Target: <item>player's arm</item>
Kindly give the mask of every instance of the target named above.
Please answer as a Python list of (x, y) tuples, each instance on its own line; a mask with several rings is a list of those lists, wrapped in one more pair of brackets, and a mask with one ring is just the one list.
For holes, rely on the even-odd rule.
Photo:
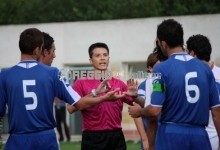
[(79, 110), (81, 110), (89, 108), (101, 103), (105, 101), (115, 101), (124, 97), (126, 95), (124, 94), (116, 94), (121, 90), (118, 88), (116, 89), (108, 92), (104, 95), (99, 97), (92, 97), (88, 96), (82, 97), (76, 102), (74, 106)]
[[(67, 111), (71, 114), (79, 110), (73, 105), (67, 104)], [(91, 94), (84, 96), (87, 97), (91, 97), (89, 98), (95, 97)]]
[(68, 104), (67, 105), (67, 109), (70, 114), (74, 113), (75, 112), (79, 110), (74, 106), (69, 104)]
[[(88, 98), (88, 102), (91, 102), (89, 103), (84, 104), (86, 107), (87, 108), (91, 107), (100, 103), (102, 102), (90, 101), (90, 99), (94, 99), (94, 96), (98, 96), (100, 94), (108, 92), (111, 88), (111, 87), (107, 80), (102, 81), (99, 85), (95, 90), (93, 94), (91, 91), (91, 93), (85, 96), (82, 95), (84, 95), (83, 90), (83, 88), (82, 81), (79, 80), (77, 81), (73, 84), (73, 90), (77, 92), (81, 97), (87, 101)], [(69, 113), (73, 113), (77, 111), (78, 109), (73, 105), (67, 105), (67, 109)], [(115, 95), (117, 94), (113, 95), (107, 100), (109, 100), (113, 99), (114, 96), (120, 98), (120, 96), (124, 97), (123, 94), (119, 95)], [(120, 89), (116, 89), (117, 92)], [(108, 99), (103, 100), (105, 101)], [(113, 92), (115, 91), (110, 91)]]
[[(156, 77), (155, 77), (152, 83), (153, 84), (153, 88), (151, 96), (151, 104), (144, 108), (139, 108), (136, 106), (132, 107), (129, 107), (129, 113), (133, 118), (142, 116), (143, 117), (147, 117), (147, 118), (151, 117), (155, 117), (159, 115), (161, 112), (163, 104), (165, 100), (165, 84), (164, 77), (162, 76), (158, 76)], [(159, 65), (155, 67), (153, 73), (162, 75), (162, 72)], [(135, 105), (137, 105), (136, 103)]]
[[(218, 134), (219, 140), (220, 138), (220, 106), (215, 106), (217, 107), (214, 107), (211, 109), (213, 120), (216, 130)], [(219, 146), (220, 148), (220, 144), (219, 142)]]
[[(213, 120), (216, 130), (218, 134), (219, 140), (220, 138), (220, 96), (218, 91), (220, 91), (219, 86), (216, 86), (216, 84), (220, 84), (215, 82), (214, 76), (211, 72), (210, 75), (210, 86), (209, 90), (210, 89), (209, 93), (210, 101), (211, 112), (212, 114)], [(220, 143), (219, 144), (220, 146)]]
[(3, 73), (0, 73), (0, 118), (1, 118), (5, 115), (6, 109), (6, 95), (4, 85), (4, 78)]
[[(149, 144), (149, 150), (153, 150), (155, 149), (155, 145), (156, 133), (158, 125), (158, 117), (151, 117), (146, 119), (147, 123), (147, 133)], [(150, 104), (151, 100), (152, 86), (152, 82), (146, 82), (148, 81), (152, 81), (150, 80), (146, 80), (144, 86), (144, 87), (143, 86), (141, 91), (139, 88), (138, 93), (138, 95), (141, 96), (140, 93), (141, 94), (143, 94), (145, 101), (145, 103), (144, 107), (148, 106)], [(144, 92), (143, 90), (144, 89)]]
[(145, 130), (143, 122), (141, 117), (137, 118), (134, 118), (134, 121), (139, 134), (142, 140), (142, 142), (144, 149), (148, 149), (149, 147), (148, 137)]
[(142, 107), (144, 107), (145, 102), (143, 98), (139, 96), (135, 97), (134, 96), (134, 101)]
[(158, 126), (158, 117), (150, 117), (152, 118), (147, 118), (147, 133), (149, 144), (149, 148), (150, 146), (149, 150), (154, 150), (155, 148), (155, 144), (156, 134)]
[(103, 96), (97, 97), (91, 97), (92, 94), (88, 94), (87, 96), (82, 97), (75, 91), (72, 88), (69, 84), (65, 77), (61, 76), (56, 76), (59, 75), (60, 75), (58, 70), (56, 71), (54, 71), (55, 91), (56, 95), (59, 99), (65, 100), (64, 101), (71, 105), (73, 105), (77, 108), (75, 109), (81, 110), (92, 107), (104, 101), (114, 101), (122, 98), (126, 95), (124, 94), (117, 94), (118, 91), (119, 93), (119, 89), (117, 89), (110, 91)]
[(140, 116), (148, 118), (151, 117), (157, 117), (161, 112), (162, 108), (161, 107), (157, 107), (150, 105), (149, 105), (146, 107), (141, 109), (140, 112)]
[(58, 98), (56, 97), (55, 96), (54, 103), (58, 104), (56, 103), (59, 103), (63, 101)]
[(152, 84), (153, 85), (152, 89), (151, 100), (151, 104), (146, 107), (140, 111), (141, 115), (143, 115), (143, 117), (155, 117), (159, 115), (161, 113), (163, 104), (165, 100), (165, 82), (162, 69), (160, 67), (159, 65), (155, 67), (153, 71), (153, 74), (157, 74), (161, 76), (157, 76), (153, 77)]

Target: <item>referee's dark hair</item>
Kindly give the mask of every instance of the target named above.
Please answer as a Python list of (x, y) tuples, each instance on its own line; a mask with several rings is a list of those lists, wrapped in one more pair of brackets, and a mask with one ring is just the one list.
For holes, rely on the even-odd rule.
[(109, 55), (109, 49), (107, 45), (108, 44), (102, 43), (95, 43), (91, 45), (88, 50), (89, 56), (91, 58), (92, 58), (93, 52), (94, 49), (97, 48), (105, 48), (107, 51)]

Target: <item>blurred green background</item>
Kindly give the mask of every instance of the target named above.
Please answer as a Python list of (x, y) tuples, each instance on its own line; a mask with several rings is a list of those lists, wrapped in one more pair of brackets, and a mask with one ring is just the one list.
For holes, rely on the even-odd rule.
[(0, 25), (13, 24), (23, 24), (38, 23), (61, 22), (83, 21), (96, 20), (125, 19), (132, 18), (141, 18), (163, 16), (177, 16), (184, 15), (207, 14), (211, 14), (220, 13), (220, 0), (113, 0), (59, 0), (28, 0), (30, 1), (24, 0), (0, 0)]

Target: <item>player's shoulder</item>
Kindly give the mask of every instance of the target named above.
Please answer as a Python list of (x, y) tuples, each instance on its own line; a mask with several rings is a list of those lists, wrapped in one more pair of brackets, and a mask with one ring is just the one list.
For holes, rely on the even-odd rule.
[(50, 71), (57, 71), (58, 69), (58, 68), (51, 66), (46, 65), (42, 63), (38, 62), (38, 65), (45, 70)]
[(162, 71), (167, 69), (169, 66), (170, 62), (167, 60), (165, 61), (164, 61), (154, 66), (153, 70), (153, 74), (157, 72), (162, 72)]
[(2, 76), (8, 76), (6, 75), (12, 71), (10, 70), (13, 70), (16, 66), (16, 65), (2, 70), (0, 72), (1, 77)]
[(40, 69), (42, 72), (42, 70), (48, 73), (49, 74), (54, 74), (54, 73), (58, 75), (58, 76), (62, 75), (62, 70), (60, 70), (56, 67), (46, 65), (42, 63), (38, 62), (39, 67), (38, 67), (40, 72)]
[(138, 88), (139, 89), (145, 90), (147, 80), (143, 80), (145, 81), (141, 82)]

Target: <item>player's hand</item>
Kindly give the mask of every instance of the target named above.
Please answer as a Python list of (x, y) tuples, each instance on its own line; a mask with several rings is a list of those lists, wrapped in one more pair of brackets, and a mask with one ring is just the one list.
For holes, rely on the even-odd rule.
[(107, 102), (108, 101), (115, 101), (125, 97), (126, 95), (126, 94), (121, 92), (120, 89), (121, 88), (118, 88), (112, 91), (110, 91), (104, 95), (104, 96)]
[(67, 109), (70, 114), (71, 114), (77, 111), (78, 109), (76, 107), (69, 104), (67, 104)]
[(132, 118), (136, 118), (141, 117), (141, 106), (138, 104), (134, 102), (133, 101), (133, 106), (129, 106), (128, 109), (129, 114)]
[(147, 137), (146, 139), (142, 139), (143, 149), (141, 150), (149, 150), (149, 143)]
[(99, 85), (95, 92), (96, 92), (97, 95), (108, 92), (111, 88), (110, 84), (109, 84), (108, 80), (103, 80)]
[(127, 80), (127, 85), (128, 91), (125, 93), (128, 95), (134, 97), (138, 95), (138, 82), (136, 81), (133, 80), (135, 79), (131, 79)]

